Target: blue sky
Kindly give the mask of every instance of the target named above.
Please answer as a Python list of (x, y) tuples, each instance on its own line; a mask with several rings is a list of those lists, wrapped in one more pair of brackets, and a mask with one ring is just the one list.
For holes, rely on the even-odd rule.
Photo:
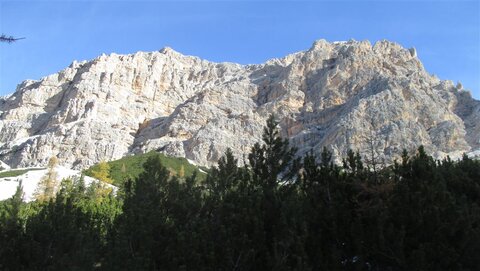
[(480, 1), (323, 1), (113, 1), (16, 1), (0, 0), (0, 33), (27, 38), (12, 44), (0, 44), (0, 95), (13, 92), (17, 84), (26, 79), (38, 79), (67, 67), (73, 60), (89, 60), (103, 53), (132, 53), (138, 51), (153, 51), (169, 46), (182, 53), (196, 56), (213, 61), (227, 61), (245, 64), (263, 62), (268, 59), (309, 48), (314, 41), (322, 38), (330, 41), (355, 39), (375, 41), (385, 39), (397, 42), (406, 47), (416, 47), (419, 57), (428, 71), (442, 79), (462, 82), (465, 88), (470, 89), (474, 97), (480, 100)]

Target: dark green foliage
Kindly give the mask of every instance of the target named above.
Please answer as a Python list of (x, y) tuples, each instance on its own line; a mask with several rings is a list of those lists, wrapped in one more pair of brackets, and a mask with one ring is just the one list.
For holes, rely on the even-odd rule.
[[(98, 189), (93, 186), (87, 189), (81, 179), (74, 182), (70, 180), (64, 180), (56, 198), (44, 203), (34, 202), (20, 206), (20, 216), (11, 214), (6, 221), (15, 224), (15, 228), (5, 227), (0, 228), (2, 235), (11, 239), (15, 237), (15, 243), (10, 242), (10, 246), (2, 246), (6, 243), (2, 237), (2, 245), (0, 249), (0, 261), (6, 266), (2, 266), (2, 270), (91, 270), (99, 264), (105, 251), (107, 233), (111, 231), (111, 227), (120, 210), (120, 202), (112, 196), (108, 195), (101, 198), (88, 196), (88, 190)], [(11, 210), (19, 207), (15, 195), (11, 200), (4, 202), (5, 206)]]
[(395, 253), (395, 262), (398, 266), (410, 269), (439, 270), (474, 270), (478, 267), (480, 251), (479, 239), (480, 235), (480, 211), (479, 207), (480, 183), (480, 163), (465, 157), (460, 162), (453, 162), (449, 159), (439, 162), (426, 155), (423, 148), (419, 148), (417, 155), (411, 158), (400, 167), (400, 180), (395, 186), (388, 206), (390, 227), (401, 235), (391, 236), (392, 242), (396, 240), (407, 249)]
[[(186, 178), (180, 178), (171, 173), (161, 156), (154, 153), (113, 164), (121, 179), (130, 176), (115, 196), (105, 194), (105, 189), (96, 184), (86, 188), (82, 181), (64, 181), (55, 199), (47, 203), (22, 203), (20, 187), (13, 199), (0, 202), (0, 270), (308, 270), (477, 270), (480, 263), (480, 163), (465, 156), (459, 161), (450, 160), (436, 161), (426, 154), (422, 146), (411, 158), (405, 151), (400, 161), (389, 167), (373, 171), (364, 166), (359, 153), (348, 152), (341, 167), (333, 163), (331, 153), (325, 147), (319, 157), (309, 153), (299, 161), (286, 140), (280, 138), (273, 116), (267, 123), (262, 144), (256, 144), (248, 157), (249, 164), (242, 168), (229, 149), (201, 183), (185, 166)], [(140, 170), (132, 168), (135, 163), (144, 167)]]
[(196, 185), (195, 174), (184, 182), (180, 183), (175, 177), (171, 178), (168, 171), (162, 164), (160, 156), (156, 155), (148, 158), (144, 165), (145, 171), (134, 180), (127, 181), (125, 185), (125, 200), (122, 214), (117, 221), (116, 228), (111, 240), (112, 244), (110, 261), (107, 262), (107, 270), (177, 270), (182, 269), (191, 270), (203, 265), (200, 255), (205, 248), (199, 231), (203, 226), (200, 219), (202, 207), (202, 197), (200, 188)]
[(262, 223), (264, 232), (264, 240), (258, 240), (258, 242), (264, 242), (264, 247), (259, 255), (260, 264), (264, 265), (262, 269), (282, 270), (291, 259), (289, 258), (293, 243), (287, 231), (291, 230), (290, 220), (283, 211), (286, 208), (284, 199), (288, 199), (294, 191), (294, 187), (291, 183), (293, 175), (295, 176), (300, 167), (299, 159), (295, 159), (295, 149), (290, 147), (288, 140), (284, 140), (279, 135), (278, 124), (272, 115), (267, 121), (267, 125), (264, 130), (263, 140), (265, 144), (255, 144), (249, 156), (252, 187), (258, 189), (261, 196), (257, 212), (262, 216), (260, 218)]
[[(205, 179), (206, 173), (198, 172), (199, 168), (189, 163), (187, 159), (183, 158), (169, 157), (153, 151), (147, 153), (124, 157), (118, 160), (107, 162), (110, 167), (110, 177), (114, 180), (113, 184), (117, 186), (122, 186), (125, 180), (137, 178), (144, 170), (143, 165), (151, 156), (158, 156), (161, 161), (163, 166), (169, 170), (172, 175), (178, 175), (178, 174), (183, 166), (186, 178), (197, 172), (197, 177), (197, 178), (201, 180)], [(84, 173), (87, 176), (93, 177), (92, 171), (98, 170), (98, 164), (85, 170)]]
[(22, 234), (22, 209), (23, 199), (22, 201), (23, 193), (23, 189), (21, 181), (13, 197), (0, 203), (0, 270), (12, 270), (21, 262), (21, 251), (24, 241)]
[(258, 185), (252, 184), (249, 172), (245, 169), (237, 167), (237, 161), (233, 156), (230, 150), (227, 150), (226, 155), (219, 160), (218, 167), (212, 169), (206, 180), (206, 187), (205, 208), (208, 210), (206, 220), (208, 226), (208, 234), (206, 239), (211, 245), (211, 264), (219, 270), (247, 270), (264, 265), (258, 251), (264, 247), (263, 241), (265, 237), (263, 223), (263, 212), (260, 211), (262, 195)]

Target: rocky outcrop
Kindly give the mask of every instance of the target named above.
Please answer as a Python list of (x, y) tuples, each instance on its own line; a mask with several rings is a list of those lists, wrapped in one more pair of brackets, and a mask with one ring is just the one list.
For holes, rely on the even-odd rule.
[(404, 148), (411, 151), (424, 144), (427, 151), (439, 158), (446, 155), (456, 156), (480, 147), (480, 105), (466, 91), (457, 89), (451, 81), (443, 81), (427, 73), (417, 57), (416, 49), (406, 49), (395, 43), (383, 41), (371, 45), (368, 41), (328, 42), (319, 39), (309, 50), (293, 54), (258, 65), (242, 65), (231, 63), (214, 63), (190, 56), (185, 56), (169, 48), (149, 53), (141, 52), (131, 55), (103, 55), (89, 62), (75, 62), (64, 70), (37, 81), (26, 81), (19, 85), (14, 93), (0, 99), (0, 159), (15, 167), (44, 165), (55, 154), (63, 164), (75, 168), (83, 168), (101, 160), (112, 160), (129, 154), (157, 150), (172, 155), (185, 157), (205, 166), (215, 163), (228, 147), (241, 159), (255, 142), (260, 141), (266, 118), (274, 112), (280, 122), (283, 135), (299, 148), (299, 154), (310, 150), (319, 151), (324, 145), (332, 150), (336, 158), (343, 156), (349, 148), (363, 152), (373, 150), (378, 160), (387, 163), (398, 156)]

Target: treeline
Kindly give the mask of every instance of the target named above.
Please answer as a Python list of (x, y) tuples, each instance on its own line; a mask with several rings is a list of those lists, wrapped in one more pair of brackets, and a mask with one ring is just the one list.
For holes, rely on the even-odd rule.
[(319, 158), (310, 153), (301, 159), (295, 157), (295, 151), (286, 140), (280, 138), (275, 121), (270, 118), (265, 129), (263, 145), (255, 144), (248, 157), (249, 164), (241, 168), (229, 150), (215, 168), (211, 169), (205, 181), (199, 182), (194, 175), (187, 178), (172, 177), (157, 156), (150, 157), (144, 165), (144, 172), (134, 179), (125, 181), (124, 186), (115, 193), (105, 193), (100, 185), (85, 186), (82, 180), (64, 180), (56, 197), (46, 202), (22, 203), (20, 187), (13, 198), (0, 203), (0, 270), (478, 270), (480, 263), (480, 163), (465, 156), (459, 161), (436, 161), (426, 154), (422, 147), (411, 158), (405, 153), (400, 162), (376, 172), (363, 163), (359, 153), (349, 152), (341, 167), (333, 163), (331, 154), (325, 149)]

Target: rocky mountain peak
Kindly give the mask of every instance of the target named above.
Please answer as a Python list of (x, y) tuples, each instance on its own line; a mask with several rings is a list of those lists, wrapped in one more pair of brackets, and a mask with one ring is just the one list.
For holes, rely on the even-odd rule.
[(185, 157), (203, 165), (212, 165), (229, 146), (240, 159), (254, 143), (260, 141), (266, 118), (273, 112), (280, 122), (283, 135), (299, 148), (300, 153), (311, 150), (318, 151), (325, 145), (340, 159), (348, 149), (364, 151), (373, 149), (379, 160), (388, 163), (398, 156), (404, 148), (411, 151), (424, 144), (428, 152), (440, 158), (446, 155), (458, 156), (462, 153), (480, 148), (480, 104), (451, 81), (443, 81), (425, 72), (414, 48), (406, 49), (393, 42), (379, 41), (372, 46), (369, 41), (328, 42), (319, 39), (307, 50), (255, 65), (209, 62), (196, 57), (185, 56), (167, 47), (155, 52), (140, 52), (128, 55), (113, 54), (100, 56), (92, 61), (73, 62), (68, 68), (37, 81), (24, 81), (13, 94), (0, 99), (0, 159), (13, 167), (44, 165), (53, 154), (67, 167), (82, 168), (102, 160), (111, 160), (130, 154), (156, 150), (172, 155)]
[(166, 46), (168, 47), (164, 47), (160, 50), (158, 51), (162, 54), (174, 56), (180, 57), (184, 56), (182, 54), (176, 51), (170, 47)]

